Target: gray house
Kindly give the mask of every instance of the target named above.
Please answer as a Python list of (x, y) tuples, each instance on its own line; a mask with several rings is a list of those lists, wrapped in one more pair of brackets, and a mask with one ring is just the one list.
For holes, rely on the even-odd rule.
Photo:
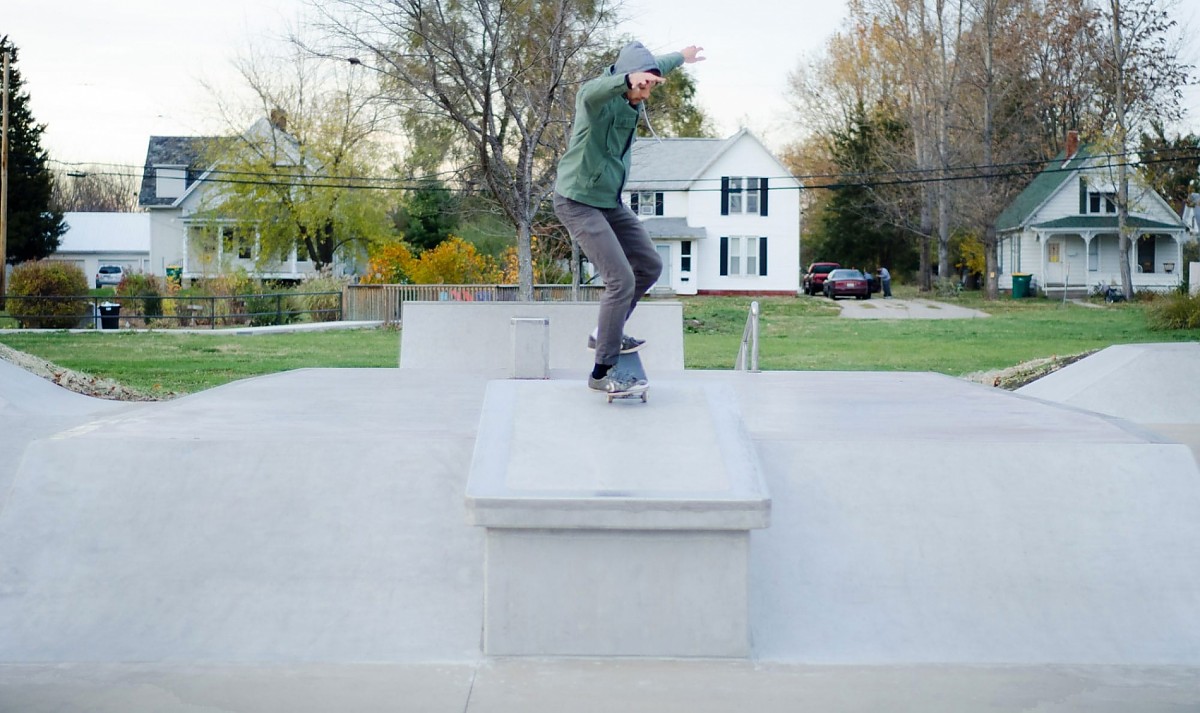
[[(1065, 151), (1051, 162), (997, 218), (999, 282), (1000, 289), (1011, 288), (1013, 274), (1031, 274), (1034, 288), (1048, 294), (1085, 294), (1099, 283), (1121, 285), (1116, 200), (1116, 168), (1111, 157), (1088, 145), (1079, 145), (1072, 134)], [(1134, 169), (1129, 171), (1129, 226), (1133, 232), (1128, 256), (1135, 290), (1167, 291), (1180, 285), (1183, 268), (1182, 244), (1193, 239), (1182, 220), (1161, 195), (1140, 181)]]
[[(241, 268), (250, 274), (264, 279), (300, 280), (315, 273), (312, 263), (304, 253), (293, 248), (288, 255), (266, 256), (260, 254), (257, 236), (239, 231), (233, 220), (224, 221), (212, 216), (214, 206), (219, 217), (221, 187), (227, 179), (206, 157), (215, 142), (230, 141), (230, 138), (152, 136), (149, 142), (138, 204), (150, 212), (150, 266), (155, 274), (165, 274), (168, 267), (179, 267), (184, 280), (193, 280)], [(281, 147), (294, 146), (295, 140), (269, 119), (261, 119), (245, 132), (250, 141), (266, 136), (274, 138)]]

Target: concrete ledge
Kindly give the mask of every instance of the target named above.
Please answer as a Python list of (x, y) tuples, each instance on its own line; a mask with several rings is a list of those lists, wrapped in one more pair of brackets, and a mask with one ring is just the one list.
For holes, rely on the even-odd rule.
[[(511, 344), (511, 319), (516, 318), (545, 318), (550, 320), (550, 368), (584, 369), (594, 363), (594, 354), (587, 349), (587, 338), (596, 325), (599, 302), (404, 302), (399, 367), (465, 371), (512, 368), (512, 352), (497, 346)], [(648, 371), (678, 371), (684, 369), (683, 348), (682, 305), (677, 302), (649, 300), (640, 303), (629, 321), (628, 332), (649, 342), (642, 352), (642, 359)]]
[(768, 526), (770, 502), (759, 468), (757, 454), (742, 423), (732, 390), (727, 385), (664, 381), (654, 383), (649, 402), (609, 402), (575, 382), (492, 381), (488, 384), (466, 494), (468, 521), (486, 527), (484, 650), (488, 655), (532, 655), (742, 657), (749, 655), (748, 598), (749, 530)]
[(743, 426), (732, 389), (725, 384), (654, 381), (646, 405), (638, 401), (607, 403), (602, 394), (594, 393), (576, 381), (519, 382), (493, 381), (488, 383), (466, 492), (469, 523), (496, 528), (744, 530), (768, 527), (770, 502), (759, 468), (756, 451)]

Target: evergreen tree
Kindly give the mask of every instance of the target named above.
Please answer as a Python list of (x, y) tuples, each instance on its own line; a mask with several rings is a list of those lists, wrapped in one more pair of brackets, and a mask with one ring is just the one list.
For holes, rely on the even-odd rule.
[(443, 183), (435, 180), (424, 180), (408, 196), (402, 208), (402, 228), (406, 241), (422, 250), (432, 249), (447, 239), (454, 232), (458, 225), (458, 215), (454, 197)]
[(904, 129), (900, 122), (883, 115), (870, 115), (860, 104), (844, 130), (834, 132), (832, 152), (840, 177), (817, 218), (817, 229), (813, 238), (811, 258), (836, 261), (845, 266), (871, 269), (883, 265), (895, 270), (911, 268), (916, 261), (911, 241), (889, 220), (892, 212), (885, 203), (885, 197), (870, 183), (872, 175), (885, 169), (880, 160), (882, 143), (897, 141)]
[(29, 94), (22, 89), (22, 80), (17, 65), (17, 50), (6, 36), (0, 39), (0, 56), (10, 52), (9, 97), (9, 117), (8, 202), (6, 254), (8, 263), (13, 264), (47, 257), (55, 251), (66, 228), (61, 212), (52, 209), (53, 178), (48, 166), (48, 154), (41, 148), (41, 137), (46, 127), (35, 122), (29, 106)]

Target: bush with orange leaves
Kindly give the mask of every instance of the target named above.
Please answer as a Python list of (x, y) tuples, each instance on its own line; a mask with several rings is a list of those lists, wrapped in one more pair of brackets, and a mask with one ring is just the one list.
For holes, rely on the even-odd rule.
[(415, 258), (404, 243), (394, 243), (378, 249), (371, 257), (366, 275), (361, 282), (369, 284), (497, 284), (503, 279), (501, 271), (493, 259), (478, 252), (474, 245), (460, 238), (452, 236), (435, 247), (425, 251)]

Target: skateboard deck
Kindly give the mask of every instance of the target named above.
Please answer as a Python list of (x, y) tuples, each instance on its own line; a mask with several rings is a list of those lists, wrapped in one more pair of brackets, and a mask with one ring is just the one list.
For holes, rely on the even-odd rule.
[[(614, 368), (624, 372), (632, 374), (641, 380), (648, 380), (638, 352), (620, 354)], [(644, 404), (647, 400), (648, 384), (625, 392), (605, 392), (608, 403), (612, 403), (614, 399), (628, 399), (639, 398)]]

